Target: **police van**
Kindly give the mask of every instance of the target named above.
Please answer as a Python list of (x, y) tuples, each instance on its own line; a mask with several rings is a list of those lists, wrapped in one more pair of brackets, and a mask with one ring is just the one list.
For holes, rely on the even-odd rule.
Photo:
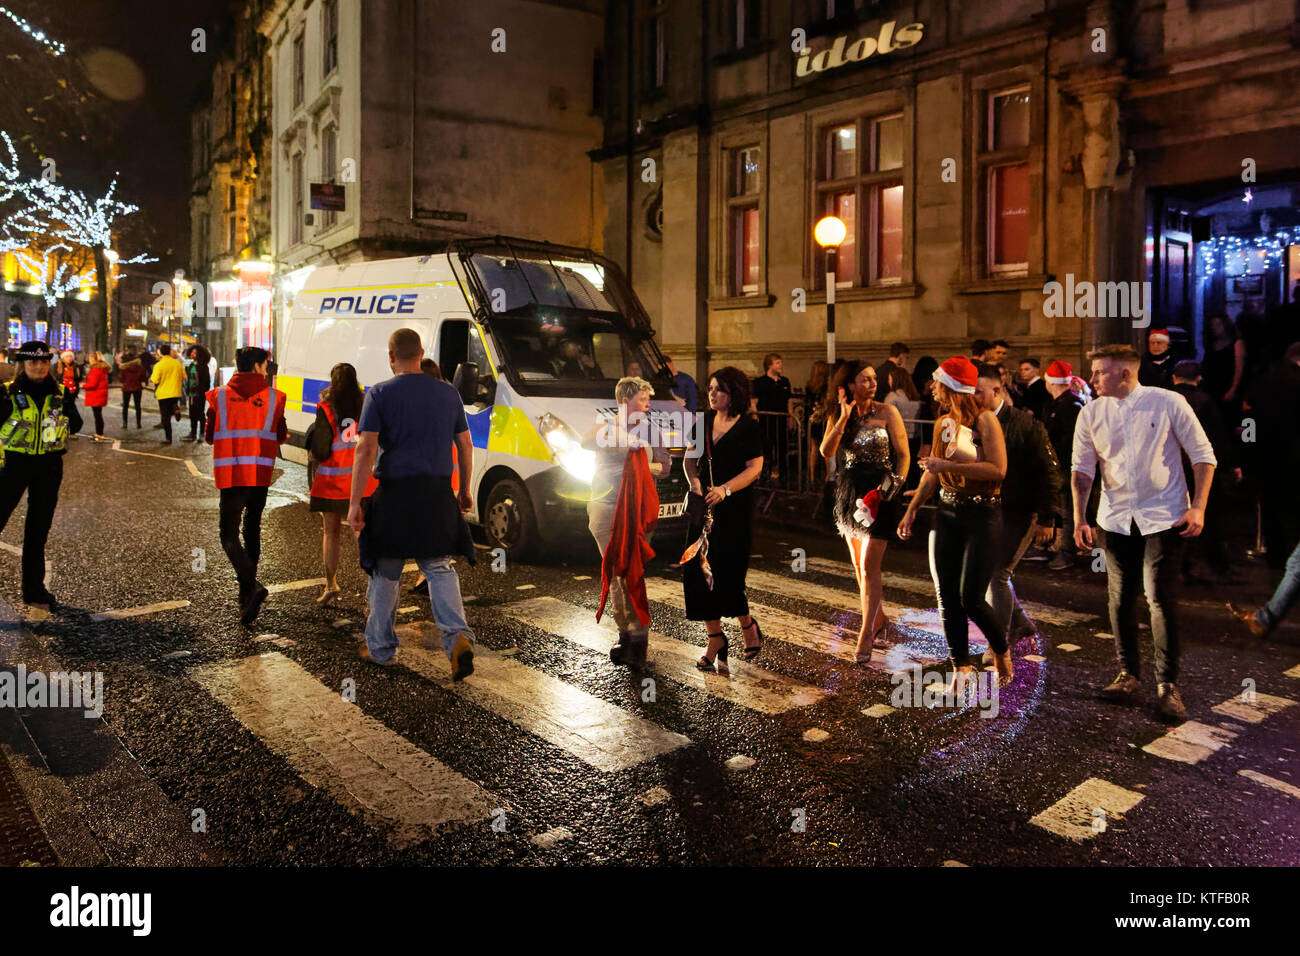
[(471, 522), (482, 525), (489, 547), (503, 547), (512, 559), (551, 552), (571, 533), (586, 534), (586, 505), (593, 493), (595, 455), (580, 442), (602, 418), (617, 414), (614, 386), (634, 361), (654, 387), (650, 414), (654, 433), (669, 449), (671, 468), (656, 479), (661, 511), (655, 535), (681, 542), (688, 483), (682, 466), (692, 419), (670, 393), (673, 384), (648, 317), (617, 265), (593, 252), (532, 241), (499, 237), (453, 241), (435, 255), (315, 267), (293, 297), (275, 385), (287, 395), (286, 423), (298, 443), (315, 418), (317, 402), (335, 362), (353, 363), (363, 388), (391, 377), (386, 342), (396, 328), (412, 327), (462, 398), (474, 449)]

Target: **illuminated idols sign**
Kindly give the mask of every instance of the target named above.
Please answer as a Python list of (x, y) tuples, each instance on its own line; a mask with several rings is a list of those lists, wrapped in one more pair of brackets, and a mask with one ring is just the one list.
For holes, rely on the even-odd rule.
[(886, 54), (915, 45), (923, 38), (924, 23), (912, 23), (895, 30), (896, 21), (889, 21), (882, 24), (878, 37), (865, 37), (855, 40), (850, 46), (847, 34), (836, 37), (830, 47), (814, 54), (811, 50), (804, 50), (799, 56), (796, 66), (796, 76), (804, 77), (855, 62), (861, 62), (876, 54)]

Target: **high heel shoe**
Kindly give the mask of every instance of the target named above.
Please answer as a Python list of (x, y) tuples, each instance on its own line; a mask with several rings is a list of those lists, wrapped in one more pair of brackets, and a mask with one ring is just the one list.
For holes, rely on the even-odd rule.
[(710, 642), (715, 638), (720, 638), (722, 642), (721, 646), (714, 652), (714, 659), (710, 658), (707, 653), (698, 660), (696, 666), (702, 671), (715, 671), (723, 675), (729, 675), (728, 657), (729, 653), (729, 642), (727, 636), (722, 632), (707, 634)]
[(856, 663), (864, 665), (869, 664), (872, 658), (876, 644), (879, 640), (887, 631), (888, 623), (886, 619), (881, 625), (872, 635), (870, 644), (868, 648), (865, 652), (855, 650), (854, 655)]
[[(753, 645), (745, 644), (743, 651), (743, 659), (747, 662), (754, 661), (761, 651), (763, 635), (757, 619), (751, 616), (751, 624), (755, 631), (757, 642)], [(742, 627), (742, 639), (745, 628)]]

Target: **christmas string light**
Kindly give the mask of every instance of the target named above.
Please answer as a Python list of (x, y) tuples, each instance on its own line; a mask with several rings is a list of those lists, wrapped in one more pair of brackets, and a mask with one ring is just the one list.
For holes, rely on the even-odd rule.
[(0, 13), (7, 17), (24, 32), (43, 45), (52, 53), (57, 56), (66, 54), (66, 48), (64, 44), (49, 37), (42, 31), (34, 27), (27, 21), (6, 7), (0, 5)]

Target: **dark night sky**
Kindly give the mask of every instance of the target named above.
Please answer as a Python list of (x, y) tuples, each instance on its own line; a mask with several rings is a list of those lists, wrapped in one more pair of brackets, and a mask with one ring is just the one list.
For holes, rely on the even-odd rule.
[[(206, 94), (212, 67), (228, 33), (225, 23), (230, 0), (2, 0), (4, 5), (66, 44), (70, 57), (113, 60), (96, 51), (110, 50), (128, 57), (143, 72), (143, 93), (128, 101), (99, 97), (97, 109), (105, 121), (83, 143), (74, 138), (59, 139), (51, 130), (67, 126), (54, 120), (42, 125), (12, 112), (5, 114), (4, 128), (16, 139), (30, 132), (34, 148), (55, 157), (69, 184), (98, 194), (115, 171), (119, 173), (118, 197), (141, 207), (135, 217), (144, 231), (119, 243), (126, 255), (147, 250), (161, 261), (142, 268), (163, 274), (188, 265), (189, 113), (201, 94)], [(41, 69), (23, 69), (13, 84), (28, 83), (28, 89), (10, 89), (22, 103), (38, 103), (51, 80)], [(36, 46), (7, 19), (0, 17), (0, 51), (24, 51), (23, 58), (38, 55)], [(191, 52), (192, 30), (201, 27), (207, 30), (207, 53)], [(0, 73), (0, 93), (12, 85)], [(113, 75), (130, 77), (130, 69), (110, 71)]]

